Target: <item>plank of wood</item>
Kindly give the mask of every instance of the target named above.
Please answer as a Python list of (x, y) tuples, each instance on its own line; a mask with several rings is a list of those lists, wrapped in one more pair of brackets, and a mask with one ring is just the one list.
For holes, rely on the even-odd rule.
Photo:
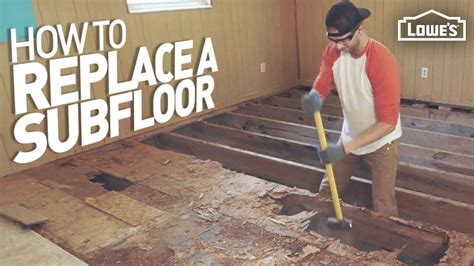
[[(430, 130), (424, 130), (421, 128), (428, 129), (435, 127), (439, 130), (445, 130), (454, 133), (458, 133), (463, 135), (470, 134), (470, 130), (474, 132), (474, 127), (460, 126), (456, 127), (452, 127), (448, 124), (436, 123), (438, 124), (425, 123), (422, 119), (417, 119), (415, 123), (416, 128), (403, 128), (405, 133), (402, 137), (402, 143), (405, 143), (426, 148), (449, 151), (454, 153), (463, 154), (470, 156), (474, 155), (474, 139), (469, 138), (462, 136), (431, 132)], [(237, 113), (245, 114), (293, 123), (306, 125), (314, 127), (314, 121), (311, 116), (306, 115), (303, 111), (265, 105), (251, 103), (247, 103), (244, 108), (234, 111)], [(343, 118), (331, 115), (323, 114), (322, 117), (325, 129), (340, 131), (343, 123)]]
[[(400, 66), (401, 71), (404, 78), (401, 82), (401, 96), (404, 98), (408, 98), (413, 99), (415, 95), (415, 81), (417, 72), (415, 66), (416, 66), (417, 42), (404, 42), (403, 44), (404, 48), (403, 53), (403, 62)], [(404, 16), (414, 16), (418, 14), (417, 9), (417, 1), (405, 0), (404, 5)]]
[[(471, 138), (460, 136), (429, 131), (414, 128), (404, 127), (403, 130), (403, 134), (401, 139), (403, 143), (411, 144), (423, 147), (448, 151), (461, 154), (474, 155), (474, 138)], [(293, 109), (297, 109), (297, 104), (293, 100), (280, 97), (272, 97), (262, 100), (262, 103), (274, 106), (275, 107), (281, 107)], [(339, 109), (328, 104), (324, 110), (328, 110), (333, 109), (335, 113), (339, 113)], [(339, 128), (330, 128), (335, 130)]]
[[(393, 0), (394, 8), (394, 16), (395, 16), (392, 23), (391, 24), (391, 28), (397, 31), (392, 34), (396, 38), (398, 30), (395, 21), (396, 21), (404, 16), (404, 0)], [(399, 68), (403, 65), (403, 61), (404, 43), (406, 42), (398, 42), (398, 39), (395, 39), (394, 48), (391, 50), (396, 58), (397, 64)], [(400, 70), (400, 81), (404, 80), (403, 72), (404, 71)]]
[(17, 203), (11, 203), (0, 206), (0, 215), (1, 215), (11, 220), (19, 223), (26, 227), (30, 227), (46, 223), (49, 219), (46, 217), (29, 209), (26, 207)]
[[(313, 144), (317, 142), (313, 126), (309, 126), (296, 123), (291, 123), (279, 120), (276, 120), (284, 115), (275, 114), (275, 120), (239, 113), (230, 113), (207, 120), (210, 122), (234, 128), (292, 140), (303, 142), (309, 144)], [(422, 147), (410, 145), (402, 142), (401, 147), (401, 162), (416, 166), (429, 168), (440, 171), (444, 174), (450, 174), (457, 175), (456, 172), (460, 174), (471, 174), (473, 168), (465, 165), (472, 165), (472, 156), (466, 156), (454, 153), (448, 153), (444, 154), (442, 150), (428, 149)], [(337, 141), (340, 133), (335, 126), (330, 129), (325, 128), (327, 137), (331, 141)], [(472, 147), (472, 140), (470, 144), (465, 142), (466, 147)], [(419, 144), (426, 140), (418, 139)]]
[[(467, 78), (469, 77), (464, 77), (465, 71), (465, 67), (467, 67), (466, 61), (472, 61), (471, 57), (467, 57), (466, 50), (468, 44), (471, 44), (467, 42), (453, 42), (453, 52), (452, 56), (454, 62), (451, 69), (448, 70), (451, 72), (451, 82), (450, 86), (444, 88), (445, 90), (449, 90), (449, 102), (446, 103), (450, 104), (461, 105), (462, 101), (463, 79)], [(456, 5), (456, 9), (454, 13), (461, 17), (468, 17), (468, 10), (469, 0), (458, 0)]]
[[(298, 121), (303, 117), (286, 116), (288, 112), (280, 113), (276, 112), (278, 110), (273, 110), (274, 112), (265, 112), (264, 117), (257, 117), (249, 114), (245, 115), (238, 113), (228, 114), (229, 118), (223, 121), (224, 125), (279, 137), (287, 138), (312, 144), (317, 142), (314, 132), (314, 126), (301, 125)], [(473, 175), (473, 156), (470, 154), (473, 146), (473, 142), (467, 143), (462, 143), (468, 148), (466, 154), (447, 152), (437, 149), (422, 147), (406, 143), (405, 139), (408, 137), (408, 133), (406, 137), (402, 137), (401, 150), (401, 160), (414, 165), (416, 164), (444, 171), (450, 171), (462, 174)], [(339, 137), (341, 125), (328, 117), (323, 116), (326, 128), (327, 136), (330, 141), (337, 141)], [(423, 136), (419, 135), (418, 141), (413, 141), (414, 144), (423, 143), (427, 140), (422, 140)], [(289, 117), (290, 123), (280, 120), (285, 120)], [(433, 142), (439, 142), (439, 140), (434, 139)], [(269, 114), (271, 119), (266, 119)], [(229, 124), (225, 124), (229, 121), (233, 121)]]
[[(471, 60), (466, 60), (465, 63), (466, 65), (464, 69), (464, 78), (462, 96), (462, 105), (469, 106), (474, 106), (474, 93), (472, 87), (474, 80), (473, 76), (474, 71), (474, 67)], [(467, 30), (466, 58), (472, 58), (473, 56), (474, 45), (473, 39), (474, 31), (473, 27), (468, 27)], [(468, 12), (471, 19), (474, 15), (474, 5), (471, 3), (469, 3), (468, 8), (469, 10)], [(474, 113), (474, 110), (470, 112)]]
[[(290, 139), (277, 135), (276, 137), (267, 133), (249, 132), (234, 128), (201, 122), (179, 130), (175, 132), (188, 136), (211, 142), (225, 145), (287, 160), (323, 169), (325, 167), (319, 161), (318, 155), (312, 144), (316, 142), (316, 139), (310, 142), (302, 142), (296, 139)], [(461, 174), (452, 174), (447, 171), (437, 174), (441, 170), (413, 164), (413, 159), (401, 156), (402, 161), (397, 175), (397, 186), (434, 195), (445, 197), (449, 199), (454, 199), (474, 204), (474, 200), (472, 197), (472, 190), (474, 190), (474, 179)], [(362, 167), (353, 174), (364, 179), (372, 179), (369, 167)], [(328, 134), (330, 138), (334, 138), (334, 134)], [(425, 165), (430, 165), (428, 160)], [(446, 188), (440, 190), (439, 187)], [(436, 181), (434, 185), (432, 183)]]
[(395, 37), (397, 36), (397, 30), (396, 23), (393, 21), (396, 21), (395, 12), (395, 2), (396, 1), (393, 0), (389, 1), (384, 1), (383, 10), (384, 24), (383, 35), (383, 39), (380, 39), (381, 44), (382, 42), (393, 54), (394, 48), (394, 46), (398, 44), (399, 46), (399, 43), (395, 41)]
[[(283, 76), (285, 80), (285, 86), (287, 87), (294, 86), (298, 84), (299, 76), (298, 78), (299, 73), (298, 44), (297, 24), (296, 9), (296, 4), (292, 1), (281, 1), (282, 4), (281, 9), (281, 20), (282, 34), (281, 36), (283, 48), (283, 58), (284, 62), (281, 66), (283, 69), (283, 73), (288, 73)], [(248, 52), (247, 57), (252, 53)]]
[[(4, 176), (13, 171), (12, 162), (11, 162), (9, 157), (8, 152), (4, 143), (3, 137), (0, 132), (0, 176)], [(1, 95), (1, 90), (0, 93)]]
[[(201, 140), (173, 133), (165, 133), (150, 139), (145, 143), (165, 149), (192, 155), (202, 159), (209, 159), (218, 161), (225, 167), (232, 170), (239, 171), (293, 187), (294, 186), (305, 189), (317, 189), (324, 174), (323, 169), (307, 166), (273, 157)], [(396, 187), (396, 195), (401, 216), (420, 221), (467, 233), (474, 234), (474, 224), (464, 222), (474, 220), (474, 206), (472, 205), (433, 196)], [(371, 181), (353, 177), (351, 181), (344, 199), (353, 204), (361, 204), (365, 205), (371, 202)], [(463, 217), (463, 219), (453, 219), (453, 217)]]
[[(468, 125), (459, 125), (454, 123), (450, 123), (415, 117), (405, 115), (401, 115), (401, 125), (406, 129), (417, 129), (427, 131), (431, 131), (437, 133), (441, 133), (459, 136), (468, 138), (472, 138), (474, 135), (474, 128), (472, 124)], [(298, 110), (302, 110), (300, 100), (293, 99), (276, 96), (261, 100), (261, 104), (269, 105), (275, 107), (279, 107)], [(327, 103), (323, 106), (322, 113), (324, 114), (343, 117), (343, 113), (340, 105)]]
[(133, 226), (137, 226), (158, 217), (164, 217), (167, 213), (163, 211), (142, 203), (118, 192), (112, 191), (94, 198), (86, 198), (85, 202), (89, 205), (95, 208), (111, 215)]
[[(415, 90), (414, 99), (419, 100), (427, 101), (431, 101), (431, 97), (433, 85), (433, 62), (434, 46), (435, 42), (416, 42), (417, 50), (415, 56)], [(432, 8), (432, 1), (428, 0), (418, 0), (418, 9), (419, 13), (423, 12)], [(434, 24), (435, 16), (431, 17), (427, 16), (421, 19), (423, 22), (420, 23)], [(422, 78), (420, 74), (422, 67), (428, 67), (429, 74), (426, 78)]]
[[(410, 105), (404, 103), (403, 98), (402, 100), (400, 112), (402, 116), (407, 116), (445, 122), (450, 123), (471, 126), (474, 124), (474, 116), (468, 113), (459, 112), (455, 111), (449, 112), (441, 110), (430, 108), (424, 108), (414, 107)], [(300, 88), (291, 90), (280, 94), (276, 95), (278, 97), (282, 97), (295, 99), (299, 101), (304, 94), (311, 88), (307, 86), (301, 86)], [(338, 96), (335, 94), (330, 94), (326, 100), (325, 99), (325, 104), (339, 106), (341, 105)], [(434, 101), (440, 103), (443, 101)]]
[[(219, 144), (207, 142), (172, 133), (157, 136), (144, 141), (144, 143), (150, 145), (188, 154), (193, 155), (200, 158), (212, 159), (221, 162), (225, 168), (236, 170), (241, 170), (243, 165), (246, 165), (246, 169), (261, 178), (286, 185), (292, 187), (304, 188), (314, 192), (318, 190), (323, 174), (322, 170), (307, 166), (285, 161), (277, 158), (273, 158), (256, 154), (256, 153)], [(247, 161), (251, 161), (257, 157), (258, 163), (246, 164)], [(239, 157), (239, 161), (234, 159)], [(267, 169), (272, 169), (272, 171), (267, 171)], [(274, 171), (279, 174), (274, 175)]]
[[(318, 167), (321, 167), (316, 150), (311, 145), (307, 145), (303, 143), (289, 140), (279, 139), (274, 137), (228, 128), (221, 126), (202, 122), (198, 122), (190, 126), (176, 131), (176, 133), (210, 142), (217, 143), (267, 155), (295, 162)], [(299, 155), (299, 158), (295, 158), (294, 155)]]

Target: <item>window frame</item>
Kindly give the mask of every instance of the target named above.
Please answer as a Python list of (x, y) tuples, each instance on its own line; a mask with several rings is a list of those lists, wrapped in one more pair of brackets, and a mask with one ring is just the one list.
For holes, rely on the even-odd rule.
[(136, 13), (159, 12), (165, 11), (188, 10), (195, 9), (212, 8), (211, 0), (126, 0), (127, 5), (129, 13)]

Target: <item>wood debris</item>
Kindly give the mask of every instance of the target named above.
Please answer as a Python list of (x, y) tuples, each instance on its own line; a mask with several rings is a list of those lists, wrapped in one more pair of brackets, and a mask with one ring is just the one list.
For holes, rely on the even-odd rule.
[(283, 225), (287, 225), (286, 224), (284, 221), (276, 220), (278, 219), (268, 218), (269, 220), (277, 224)]
[(340, 240), (336, 240), (329, 245), (326, 250), (336, 255), (338, 255), (344, 257), (351, 253), (348, 247), (347, 246), (340, 243)]
[(304, 211), (295, 215), (289, 216), (278, 216), (278, 219), (271, 218), (267, 218), (272, 222), (277, 224), (286, 226), (286, 228), (291, 230), (298, 231), (305, 231), (308, 227), (311, 221), (311, 218), (315, 216), (318, 212), (316, 211)]
[(215, 211), (214, 209), (210, 208), (200, 207), (198, 207), (193, 209), (194, 212), (197, 213), (197, 216), (202, 219), (210, 222), (214, 222), (218, 220), (220, 218), (220, 214)]

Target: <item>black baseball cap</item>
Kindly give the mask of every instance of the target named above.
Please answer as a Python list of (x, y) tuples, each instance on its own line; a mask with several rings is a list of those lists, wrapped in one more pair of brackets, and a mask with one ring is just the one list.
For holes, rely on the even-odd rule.
[(345, 35), (353, 31), (358, 28), (362, 21), (369, 17), (371, 13), (368, 9), (364, 8), (358, 8), (352, 3), (347, 1), (343, 1), (333, 5), (327, 13), (325, 23), (327, 28), (334, 27), (340, 32), (336, 33), (327, 33), (328, 37), (340, 37)]

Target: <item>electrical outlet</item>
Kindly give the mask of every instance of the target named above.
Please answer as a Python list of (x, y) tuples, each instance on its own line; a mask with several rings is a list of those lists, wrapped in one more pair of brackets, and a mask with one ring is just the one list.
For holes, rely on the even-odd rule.
[(262, 73), (266, 72), (266, 63), (261, 63), (260, 68)]
[(424, 79), (428, 78), (428, 67), (422, 67), (421, 70), (421, 78), (425, 78)]

